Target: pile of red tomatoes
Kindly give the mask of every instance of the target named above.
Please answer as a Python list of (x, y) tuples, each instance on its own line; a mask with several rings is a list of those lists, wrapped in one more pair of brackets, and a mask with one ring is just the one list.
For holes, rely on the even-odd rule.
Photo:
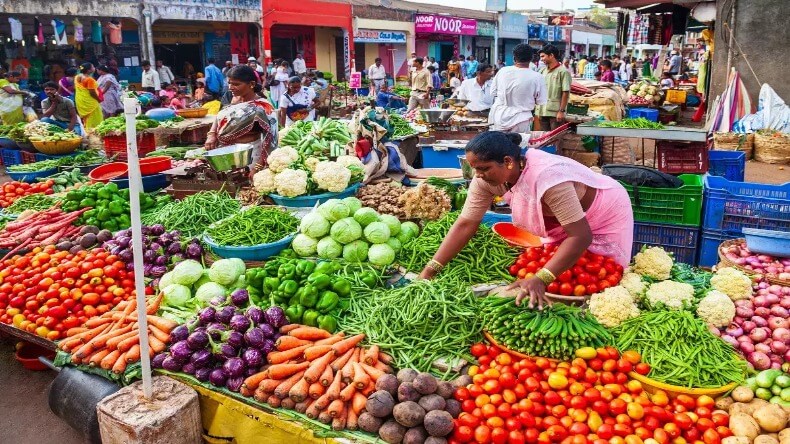
[[(617, 263), (611, 258), (586, 251), (572, 268), (558, 275), (556, 280), (547, 286), (546, 292), (567, 296), (573, 295), (578, 296), (591, 295), (602, 291), (607, 288), (618, 285), (623, 276), (623, 267)], [(546, 264), (553, 256), (557, 249), (557, 245), (545, 245), (538, 247), (530, 247), (520, 254), (514, 264), (510, 266), (509, 271), (511, 275), (521, 279), (530, 277)]]
[(448, 443), (508, 444), (539, 443), (584, 444), (640, 444), (649, 442), (680, 444), (689, 443), (719, 444), (722, 439), (732, 435), (728, 427), (729, 418), (726, 413), (714, 412), (714, 399), (706, 395), (695, 399), (683, 394), (671, 400), (665, 392), (657, 391), (650, 396), (639, 381), (629, 378), (628, 373), (634, 370), (645, 375), (650, 369), (636, 352), (629, 351), (622, 354), (610, 347), (598, 349), (586, 348), (578, 350), (573, 362), (555, 362), (544, 358), (520, 359), (491, 346), (476, 343), (471, 350), (481, 365), (470, 368), (473, 384), (456, 389), (455, 398), (462, 404), (462, 412), (455, 421), (455, 429)]
[(53, 190), (54, 180), (49, 179), (43, 182), (30, 183), (13, 181), (0, 185), (0, 207), (5, 208), (11, 205), (13, 202), (22, 197), (33, 194), (53, 194)]

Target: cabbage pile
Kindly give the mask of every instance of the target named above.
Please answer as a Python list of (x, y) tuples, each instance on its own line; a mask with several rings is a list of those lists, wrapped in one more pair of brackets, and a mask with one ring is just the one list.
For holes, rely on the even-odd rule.
[(400, 223), (396, 216), (388, 215), (381, 215), (371, 208), (362, 206), (361, 202), (355, 196), (344, 199), (331, 199), (322, 204), (314, 211), (304, 217), (299, 228), (299, 232), (292, 242), (292, 249), (301, 257), (317, 257), (325, 259), (335, 259), (340, 257), (350, 262), (368, 262), (378, 266), (387, 266), (392, 264), (401, 246), (419, 234), (419, 227), (413, 222)]

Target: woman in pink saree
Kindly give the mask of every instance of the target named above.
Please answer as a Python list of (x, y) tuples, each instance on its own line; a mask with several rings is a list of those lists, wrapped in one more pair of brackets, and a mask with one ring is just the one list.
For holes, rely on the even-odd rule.
[(543, 244), (557, 244), (556, 254), (532, 277), (519, 280), (510, 285), (508, 289), (519, 289), (517, 303), (529, 297), (530, 307), (537, 306), (542, 309), (547, 285), (563, 272), (573, 267), (587, 249), (596, 254), (613, 258), (616, 263), (624, 267), (629, 264), (633, 234), (633, 215), (629, 197), (625, 189), (614, 179), (597, 173), (571, 159), (532, 149), (528, 150), (526, 156), (521, 156), (522, 135), (491, 131), (478, 135), (466, 145), (466, 159), (475, 170), (476, 176), (470, 184), (468, 197), (460, 216), (431, 260), (419, 276), (429, 279), (438, 274), (443, 266), (459, 253), (474, 235), (483, 217), (496, 196), (503, 196), (510, 204), (514, 225), (541, 237)]

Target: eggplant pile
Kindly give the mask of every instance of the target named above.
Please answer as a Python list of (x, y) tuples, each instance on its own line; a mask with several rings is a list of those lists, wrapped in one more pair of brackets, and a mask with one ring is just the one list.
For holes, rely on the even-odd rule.
[[(204, 252), (202, 246), (197, 238), (187, 241), (182, 240), (179, 231), (166, 231), (164, 226), (160, 224), (142, 227), (144, 255), (144, 276), (152, 278), (159, 278), (177, 263), (185, 259), (194, 259), (200, 261)], [(131, 271), (134, 269), (133, 258), (131, 230), (126, 229), (117, 232), (112, 238), (104, 243), (103, 247), (111, 253), (118, 256), (120, 260), (126, 263), (127, 270)]]
[(152, 361), (153, 367), (192, 375), (201, 382), (208, 382), (217, 387), (224, 387), (235, 392), (239, 391), (245, 378), (258, 373), (267, 362), (266, 355), (276, 349), (275, 342), (280, 335), (279, 328), (289, 323), (281, 307), (273, 306), (264, 310), (250, 303), (249, 296), (246, 290), (238, 289), (231, 293), (230, 298), (214, 298), (208, 307), (201, 310), (195, 318), (171, 331), (169, 350), (155, 356)]
[(62, 239), (56, 245), (57, 250), (69, 251), (72, 255), (84, 250), (89, 250), (104, 242), (111, 240), (113, 236), (109, 230), (101, 230), (95, 226), (83, 226), (77, 235), (70, 238)]

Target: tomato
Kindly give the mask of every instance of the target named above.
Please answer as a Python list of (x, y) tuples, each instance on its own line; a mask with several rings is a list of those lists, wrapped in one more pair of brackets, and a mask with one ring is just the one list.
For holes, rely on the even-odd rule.
[(596, 433), (601, 439), (605, 439), (607, 440), (611, 439), (614, 435), (614, 429), (612, 425), (608, 424), (603, 424), (597, 429)]
[(588, 273), (582, 272), (577, 275), (576, 278), (577, 283), (581, 285), (587, 285), (591, 283), (593, 283), (592, 277)]
[(507, 444), (524, 444), (527, 442), (526, 439), (525, 434), (518, 430), (511, 430), (508, 435)]
[(632, 371), (633, 367), (631, 362), (623, 358), (620, 359), (616, 361), (617, 365), (617, 370), (622, 373), (627, 373), (631, 371)]
[(562, 283), (560, 286), (560, 294), (565, 296), (569, 296), (572, 295), (574, 290), (572, 285), (569, 283)]
[(675, 415), (674, 422), (681, 430), (685, 430), (689, 428), (693, 425), (693, 420), (688, 414), (684, 413), (679, 413)]
[(716, 430), (712, 429), (708, 429), (703, 432), (702, 437), (702, 441), (706, 444), (721, 444), (721, 438), (719, 434)]
[(576, 296), (584, 296), (586, 293), (586, 288), (584, 285), (578, 284), (580, 285), (576, 285), (573, 289), (573, 294)]
[(569, 270), (565, 270), (567, 271), (562, 272), (557, 278), (558, 281), (562, 283), (570, 283), (572, 280), (573, 276), (571, 271)]
[(722, 426), (728, 426), (729, 422), (729, 415), (728, 415), (724, 413), (713, 413), (711, 417), (711, 419), (713, 422), (717, 427)]
[(675, 423), (668, 423), (664, 425), (664, 430), (669, 437), (673, 439), (679, 437), (681, 431)]
[(650, 368), (649, 364), (640, 362), (641, 363), (636, 364), (634, 368), (634, 369), (638, 374), (642, 375), (646, 375), (650, 372)]
[(597, 276), (601, 270), (601, 266), (595, 263), (588, 263), (584, 268), (586, 272), (593, 276)]
[(560, 284), (555, 281), (548, 284), (546, 291), (553, 294), (558, 294), (560, 290)]
[(473, 430), (470, 426), (463, 425), (462, 426), (456, 427), (453, 433), (452, 437), (458, 440), (463, 443), (469, 442), (474, 438)]
[(490, 440), (491, 436), (491, 432), (490, 428), (484, 425), (479, 425), (481, 426), (476, 427), (474, 431), (474, 439), (476, 443), (483, 444), (487, 444)]
[(561, 441), (568, 436), (568, 431), (561, 425), (552, 425), (546, 429), (546, 431), (550, 440), (556, 442)]

